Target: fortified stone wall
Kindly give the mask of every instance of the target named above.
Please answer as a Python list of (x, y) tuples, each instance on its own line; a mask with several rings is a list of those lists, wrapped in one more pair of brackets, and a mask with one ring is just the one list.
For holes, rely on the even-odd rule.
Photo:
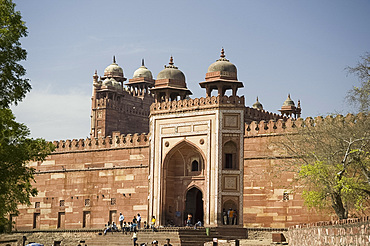
[(298, 190), (294, 193), (291, 192), (293, 188), (291, 182), (295, 174), (288, 172), (276, 172), (276, 166), (291, 158), (274, 144), (287, 133), (291, 132), (298, 122), (290, 119), (284, 121), (281, 119), (277, 121), (272, 120), (268, 121), (253, 122), (245, 125), (244, 146), (244, 193), (243, 214), (244, 226), (249, 227), (264, 227), (281, 228), (286, 227), (300, 223), (323, 220), (324, 216), (307, 211), (303, 204), (303, 201)]
[(106, 91), (99, 92), (98, 98), (94, 99), (92, 112), (93, 116), (94, 126), (98, 132), (103, 130), (105, 134), (98, 136), (105, 136), (112, 135), (112, 131), (118, 131), (126, 133), (149, 133), (149, 109), (154, 100), (153, 96), (150, 94), (137, 95), (137, 91), (128, 89), (117, 95), (111, 97), (106, 97)]
[(349, 219), (345, 220), (335, 221), (330, 221), (307, 224), (299, 225), (291, 227), (285, 234), (288, 240), (289, 245), (296, 246), (309, 246), (314, 245), (318, 246), (327, 245), (370, 245), (370, 217), (365, 217), (363, 218)]
[(124, 214), (126, 221), (132, 221), (134, 215), (141, 214), (143, 221), (147, 220), (148, 174), (149, 150), (148, 143), (150, 138), (146, 135), (121, 135), (117, 133), (111, 138), (104, 138), (80, 140), (71, 140), (55, 142), (56, 150), (43, 162), (34, 162), (30, 164), (36, 171), (34, 187), (38, 189), (38, 196), (31, 199), (31, 206), (19, 206), (20, 215), (12, 219), (16, 222), (15, 229), (19, 230), (36, 229), (46, 229), (95, 228), (103, 228), (108, 220), (117, 222), (120, 211)]

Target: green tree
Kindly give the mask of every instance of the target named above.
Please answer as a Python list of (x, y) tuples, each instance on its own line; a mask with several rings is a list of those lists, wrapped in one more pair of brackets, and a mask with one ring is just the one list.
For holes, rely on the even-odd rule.
[(302, 195), (307, 206), (311, 208), (332, 208), (340, 220), (348, 217), (349, 212), (361, 211), (365, 206), (370, 194), (370, 116), (362, 113), (355, 116), (353, 115), (331, 117), (302, 120), (297, 121), (295, 131), (285, 136), (279, 144), (285, 149), (288, 155), (296, 157), (290, 161), (285, 162), (283, 166), (289, 170), (297, 172), (296, 179), (297, 185), (304, 187)]
[(346, 98), (349, 103), (357, 107), (360, 112), (370, 112), (370, 54), (368, 51), (365, 55), (361, 56), (361, 61), (359, 61), (355, 67), (347, 67), (346, 70), (350, 73), (355, 75), (359, 78), (361, 85), (358, 87), (354, 86), (348, 93)]
[(14, 116), (9, 108), (13, 104), (17, 105), (31, 89), (28, 79), (23, 78), (26, 72), (23, 66), (17, 63), (26, 59), (27, 52), (20, 46), (20, 38), (27, 36), (27, 28), (22, 20), (20, 12), (15, 11), (15, 4), (10, 0), (0, 0), (0, 175), (1, 179), (0, 186), (0, 233), (9, 229), (9, 214), (18, 214), (17, 209), (17, 204), (30, 204), (30, 197), (37, 194), (37, 190), (31, 187), (34, 180), (34, 170), (26, 165), (31, 161), (43, 161), (47, 155), (53, 151), (54, 146), (42, 139), (35, 139), (29, 138), (30, 130), (23, 124), (17, 123)]
[(28, 138), (30, 131), (24, 124), (17, 123), (10, 109), (0, 109), (0, 175), (1, 179), (0, 186), (0, 231), (6, 230), (9, 224), (8, 219), (8, 214), (17, 214), (17, 204), (30, 204), (30, 197), (37, 195), (37, 190), (31, 186), (31, 182), (34, 181), (34, 169), (26, 166), (31, 161), (43, 161), (45, 158), (54, 148), (53, 144), (49, 143), (42, 139), (34, 139)]

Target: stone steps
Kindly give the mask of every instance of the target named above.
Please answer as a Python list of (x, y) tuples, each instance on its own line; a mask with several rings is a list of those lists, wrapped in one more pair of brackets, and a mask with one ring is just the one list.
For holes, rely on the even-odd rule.
[[(18, 241), (21, 239), (23, 235), (27, 237), (27, 242), (37, 242), (42, 243), (45, 245), (51, 245), (58, 241), (62, 242), (62, 245), (69, 246), (75, 246), (79, 244), (90, 246), (117, 246), (115, 245), (126, 246), (133, 245), (132, 237), (132, 233), (124, 234), (121, 232), (108, 232), (107, 235), (103, 235), (103, 230), (93, 229), (84, 229), (82, 230), (58, 230), (36, 231), (18, 231), (9, 235), (9, 239)], [(246, 229), (241, 227), (229, 228), (209, 228), (207, 229), (202, 227), (195, 230), (191, 227), (169, 227), (165, 228), (158, 228), (154, 233), (149, 229), (143, 230), (139, 230), (138, 234), (138, 243), (150, 243), (154, 240), (159, 241), (159, 245), (164, 245), (166, 238), (170, 238), (173, 246), (179, 245), (190, 246), (203, 246), (205, 242), (211, 242), (215, 238), (227, 240), (243, 239), (247, 239)], [(210, 231), (208, 236), (205, 231)], [(8, 239), (4, 237), (3, 239)]]
[[(107, 235), (100, 235), (84, 242), (89, 246), (99, 246), (103, 245), (108, 246), (129, 246), (133, 245), (132, 233), (125, 234), (118, 232), (112, 233), (107, 233)], [(137, 234), (138, 239), (137, 243), (140, 245), (142, 243), (148, 243), (150, 244), (153, 240), (157, 240), (159, 243), (159, 245), (163, 245), (166, 239), (170, 237), (172, 245), (180, 245), (180, 240), (177, 232), (146, 232), (139, 231)]]
[[(171, 239), (171, 244), (175, 246), (176, 245), (193, 246), (203, 246), (206, 241), (212, 241), (213, 237), (217, 237), (217, 232), (211, 229), (209, 237), (208, 235), (207, 237), (205, 227), (198, 230), (191, 229), (175, 230), (169, 230), (167, 229), (163, 230), (159, 229), (158, 231), (154, 232), (150, 230), (141, 230), (137, 233), (138, 241), (139, 246), (142, 243), (150, 243), (154, 240), (158, 240), (159, 245), (163, 245), (166, 241), (167, 237)], [(124, 234), (121, 232), (109, 232), (105, 235), (99, 235), (84, 242), (89, 246), (95, 246), (107, 245), (117, 246), (115, 245), (126, 246), (133, 245), (132, 237), (132, 233)]]

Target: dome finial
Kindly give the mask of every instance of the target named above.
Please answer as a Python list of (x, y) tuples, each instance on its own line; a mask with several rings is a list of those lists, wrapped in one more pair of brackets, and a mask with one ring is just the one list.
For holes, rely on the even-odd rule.
[(174, 64), (173, 60), (173, 56), (171, 54), (169, 65), (173, 65)]
[(97, 70), (95, 70), (95, 72), (93, 76), (94, 80), (96, 80), (97, 82), (98, 77)]
[(224, 48), (222, 46), (221, 53), (220, 57), (223, 58), (225, 57), (224, 50)]
[(114, 54), (113, 59), (113, 63), (116, 63), (116, 59)]
[(144, 66), (144, 57), (142, 60), (142, 66)]
[(256, 101), (259, 102), (258, 96), (257, 95)]

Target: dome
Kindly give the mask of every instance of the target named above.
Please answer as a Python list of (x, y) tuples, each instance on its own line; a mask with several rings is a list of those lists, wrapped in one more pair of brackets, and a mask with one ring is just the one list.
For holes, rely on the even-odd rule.
[(235, 65), (230, 62), (225, 57), (224, 50), (222, 47), (220, 58), (215, 62), (211, 64), (208, 68), (208, 73), (213, 72), (221, 71), (232, 72), (237, 73), (237, 69)]
[(122, 88), (120, 83), (113, 78), (110, 80), (112, 81), (112, 85), (115, 89), (120, 90), (122, 89), (120, 88)]
[(153, 77), (151, 71), (144, 66), (144, 58), (142, 61), (142, 66), (140, 67), (134, 72), (133, 77), (134, 78), (140, 78), (142, 77), (152, 79)]
[(118, 90), (121, 90), (122, 87), (121, 86), (120, 82), (119, 82), (113, 78), (107, 78), (102, 82), (102, 86), (113, 87)]
[(122, 77), (124, 76), (122, 68), (116, 64), (115, 57), (113, 57), (113, 63), (107, 67), (104, 71), (104, 76), (107, 77)]
[(103, 86), (113, 86), (113, 84), (111, 78), (106, 78), (102, 83)]
[(252, 107), (255, 109), (263, 110), (263, 106), (259, 101), (257, 96), (257, 99), (255, 103), (254, 103)]
[(287, 99), (284, 101), (283, 106), (295, 106), (294, 101), (290, 98), (290, 94), (289, 94)]
[(165, 65), (165, 69), (160, 72), (157, 77), (157, 80), (166, 79), (179, 80), (177, 81), (185, 82), (185, 76), (182, 71), (179, 70), (178, 67), (174, 66), (173, 59), (172, 55), (168, 66)]

